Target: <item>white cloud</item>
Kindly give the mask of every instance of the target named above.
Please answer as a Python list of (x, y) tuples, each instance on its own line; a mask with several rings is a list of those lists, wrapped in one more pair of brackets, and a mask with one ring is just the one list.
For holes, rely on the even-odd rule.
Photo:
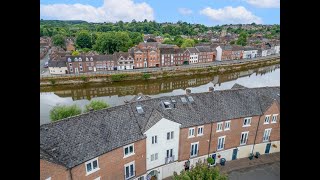
[(134, 19), (138, 21), (142, 21), (145, 19), (150, 20), (154, 20), (154, 13), (152, 8), (146, 2), (140, 3), (134, 3), (133, 0), (104, 0), (104, 4), (100, 7), (94, 7), (90, 5), (78, 4), (60, 4), (40, 5), (40, 11), (41, 17), (46, 17), (46, 19), (71, 20), (82, 20), (90, 22), (114, 22), (122, 20), (123, 21), (131, 21)]
[(217, 9), (213, 9), (209, 7), (205, 8), (200, 11), (200, 14), (204, 15), (208, 17), (214, 21), (219, 22), (225, 24), (236, 24), (240, 23), (245, 24), (256, 22), (254, 23), (260, 24), (262, 23), (262, 19), (260, 17), (256, 16), (251, 12), (242, 6), (239, 6), (234, 8), (230, 6), (228, 6), (223, 8)]
[(244, 0), (249, 4), (259, 8), (280, 8), (280, 0)]
[(186, 8), (179, 8), (178, 11), (180, 14), (185, 15), (189, 15), (193, 13), (194, 12), (190, 9)]

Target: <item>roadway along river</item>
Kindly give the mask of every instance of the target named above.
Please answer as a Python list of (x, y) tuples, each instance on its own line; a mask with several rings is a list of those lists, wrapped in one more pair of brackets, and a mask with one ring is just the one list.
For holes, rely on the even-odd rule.
[(124, 104), (124, 100), (129, 100), (139, 93), (142, 93), (151, 97), (157, 97), (173, 95), (180, 95), (185, 93), (185, 89), (188, 88), (194, 93), (207, 92), (210, 86), (213, 86), (215, 90), (229, 89), (236, 83), (249, 87), (280, 86), (280, 64), (270, 66), (257, 68), (244, 71), (230, 73), (219, 75), (205, 75), (169, 78), (167, 79), (130, 82), (106, 83), (62, 86), (52, 87), (40, 87), (40, 124), (50, 123), (49, 115), (50, 109), (57, 104), (65, 104), (67, 105), (76, 104), (83, 108), (92, 99), (102, 99), (112, 106)]

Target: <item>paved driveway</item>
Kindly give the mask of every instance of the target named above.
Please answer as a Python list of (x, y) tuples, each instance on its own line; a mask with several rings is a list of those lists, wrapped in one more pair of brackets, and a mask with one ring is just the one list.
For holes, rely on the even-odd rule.
[(40, 60), (40, 74), (44, 74), (45, 75), (49, 74), (49, 72), (48, 68), (44, 68), (44, 65), (47, 61), (48, 63), (49, 57), (49, 55), (51, 51), (51, 49), (49, 49), (47, 53), (43, 58), (43, 59)]
[(229, 180), (280, 180), (280, 162), (276, 162), (276, 163), (264, 165), (261, 165), (249, 168), (239, 170), (230, 172), (229, 175)]

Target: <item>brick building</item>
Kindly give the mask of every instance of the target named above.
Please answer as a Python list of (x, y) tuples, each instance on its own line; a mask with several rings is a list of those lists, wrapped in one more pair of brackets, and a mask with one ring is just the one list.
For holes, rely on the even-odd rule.
[(56, 122), (40, 126), (40, 179), (83, 179), (147, 179), (153, 177), (160, 179), (172, 176), (174, 171), (178, 173), (186, 167), (194, 165), (199, 161), (205, 161), (208, 156), (213, 157), (217, 163), (222, 157), (229, 161), (240, 158), (248, 157), (250, 153), (271, 153), (280, 151), (280, 87), (246, 88), (236, 84), (232, 89), (215, 91), (211, 88), (209, 92), (195, 94), (188, 91), (185, 95), (163, 97), (130, 102), (124, 105), (90, 112)]

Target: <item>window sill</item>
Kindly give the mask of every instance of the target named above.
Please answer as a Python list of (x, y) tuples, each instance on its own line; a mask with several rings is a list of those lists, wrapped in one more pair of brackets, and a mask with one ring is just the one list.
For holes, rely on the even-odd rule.
[(231, 129), (229, 129), (224, 129), (224, 131), (227, 131)]
[(264, 122), (264, 124), (270, 124), (268, 121), (268, 123)]
[(196, 136), (188, 136), (188, 138), (194, 138)]
[(203, 134), (198, 134), (197, 137), (205, 135)]
[(271, 122), (271, 124), (275, 124), (277, 122)]
[(252, 125), (244, 125), (241, 127), (250, 127)]
[(240, 146), (244, 146), (248, 144), (245, 143), (244, 144), (240, 144)]
[(135, 155), (135, 153), (133, 153), (128, 155), (127, 155), (122, 158), (125, 158)]
[(86, 173), (86, 177), (87, 176), (99, 170), (100, 170), (100, 168), (96, 168), (98, 169), (95, 169), (91, 171)]
[(225, 149), (223, 148), (221, 149), (217, 149), (217, 151), (220, 151)]
[(222, 130), (218, 130), (215, 132), (222, 132)]

